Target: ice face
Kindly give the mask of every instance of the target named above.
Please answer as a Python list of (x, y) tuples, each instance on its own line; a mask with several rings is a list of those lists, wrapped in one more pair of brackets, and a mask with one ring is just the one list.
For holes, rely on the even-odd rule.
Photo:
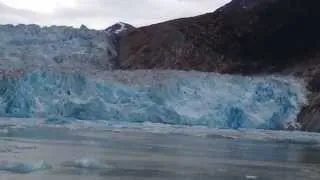
[[(46, 118), (50, 121), (60, 121), (64, 119), (120, 121), (131, 122), (151, 122), (184, 125), (199, 125), (216, 128), (251, 128), (274, 129), (283, 129), (287, 123), (294, 121), (303, 103), (306, 103), (305, 90), (300, 83), (289, 77), (248, 77), (201, 73), (196, 75), (186, 72), (175, 72), (158, 74), (149, 70), (149, 75), (157, 75), (159, 79), (167, 73), (166, 80), (125, 83), (111, 73), (104, 79), (73, 72), (62, 72), (37, 70), (14, 77), (5, 76), (1, 78), (0, 101), (0, 116), (29, 118), (31, 117)], [(146, 74), (139, 74), (139, 72), (131, 72), (130, 76), (143, 80)]]

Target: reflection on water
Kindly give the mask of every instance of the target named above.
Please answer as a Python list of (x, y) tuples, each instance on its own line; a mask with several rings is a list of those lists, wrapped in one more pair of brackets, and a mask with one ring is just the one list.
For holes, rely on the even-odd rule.
[(302, 149), (299, 153), (298, 156), (299, 154), (299, 161), (306, 163), (310, 163), (319, 164), (320, 162), (320, 147), (319, 145), (315, 145), (313, 146), (307, 146)]
[(131, 179), (165, 179), (184, 180), (188, 179), (221, 180), (255, 179), (288, 180), (298, 179), (305, 180), (318, 180), (320, 176), (320, 146), (315, 143), (290, 143), (286, 141), (281, 142), (270, 140), (253, 140), (238, 138), (223, 138), (219, 136), (207, 136), (199, 137), (187, 135), (153, 133), (145, 131), (121, 131), (89, 129), (70, 129), (55, 127), (33, 127), (5, 131), (7, 132), (1, 134), (0, 143), (0, 179), (13, 180), (55, 180), (59, 179), (70, 180)]

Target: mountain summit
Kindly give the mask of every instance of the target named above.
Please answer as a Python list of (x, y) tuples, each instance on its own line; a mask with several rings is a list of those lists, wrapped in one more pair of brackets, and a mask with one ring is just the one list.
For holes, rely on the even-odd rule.
[(136, 28), (131, 25), (126, 23), (120, 22), (117, 23), (109, 27), (104, 31), (106, 31), (110, 33), (120, 35), (124, 33), (132, 30)]

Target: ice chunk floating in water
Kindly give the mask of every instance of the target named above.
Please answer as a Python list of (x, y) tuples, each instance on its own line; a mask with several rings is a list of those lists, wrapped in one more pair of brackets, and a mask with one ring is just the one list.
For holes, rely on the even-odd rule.
[(36, 171), (47, 170), (51, 168), (52, 167), (43, 161), (41, 161), (33, 164), (19, 163), (1, 162), (0, 163), (0, 171), (5, 171), (13, 173), (17, 173), (24, 174), (31, 173)]
[[(65, 122), (60, 119), (97, 120), (139, 122), (151, 122), (184, 125), (199, 125), (216, 128), (248, 128), (283, 129), (286, 123), (294, 121), (302, 105), (305, 101), (305, 87), (291, 77), (254, 77), (232, 76), (209, 73), (196, 73), (171, 71), (142, 73), (139, 71), (127, 73), (122, 73), (122, 77), (127, 76), (125, 81), (118, 77), (119, 73), (110, 73), (92, 76), (71, 72), (64, 72), (42, 71), (38, 70), (14, 77), (4, 76), (0, 82), (0, 115), (5, 117), (38, 118), (45, 118), (49, 121)], [(150, 80), (151, 75), (158, 80)]]
[(64, 168), (65, 167), (69, 167), (81, 169), (99, 169), (104, 169), (109, 168), (111, 167), (107, 166), (95, 159), (91, 159), (83, 158), (78, 160), (72, 161), (70, 161), (63, 163)]

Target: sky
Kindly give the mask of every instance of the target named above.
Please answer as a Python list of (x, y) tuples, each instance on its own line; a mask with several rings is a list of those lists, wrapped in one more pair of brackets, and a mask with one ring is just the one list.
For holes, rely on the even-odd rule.
[(0, 19), (0, 24), (38, 24), (42, 26), (53, 25), (65, 25), (78, 27), (83, 24), (92, 29), (103, 29), (117, 22), (125, 22), (138, 27), (177, 18), (193, 16), (211, 12), (229, 2), (231, 0), (0, 0), (0, 10), (1, 14)]

